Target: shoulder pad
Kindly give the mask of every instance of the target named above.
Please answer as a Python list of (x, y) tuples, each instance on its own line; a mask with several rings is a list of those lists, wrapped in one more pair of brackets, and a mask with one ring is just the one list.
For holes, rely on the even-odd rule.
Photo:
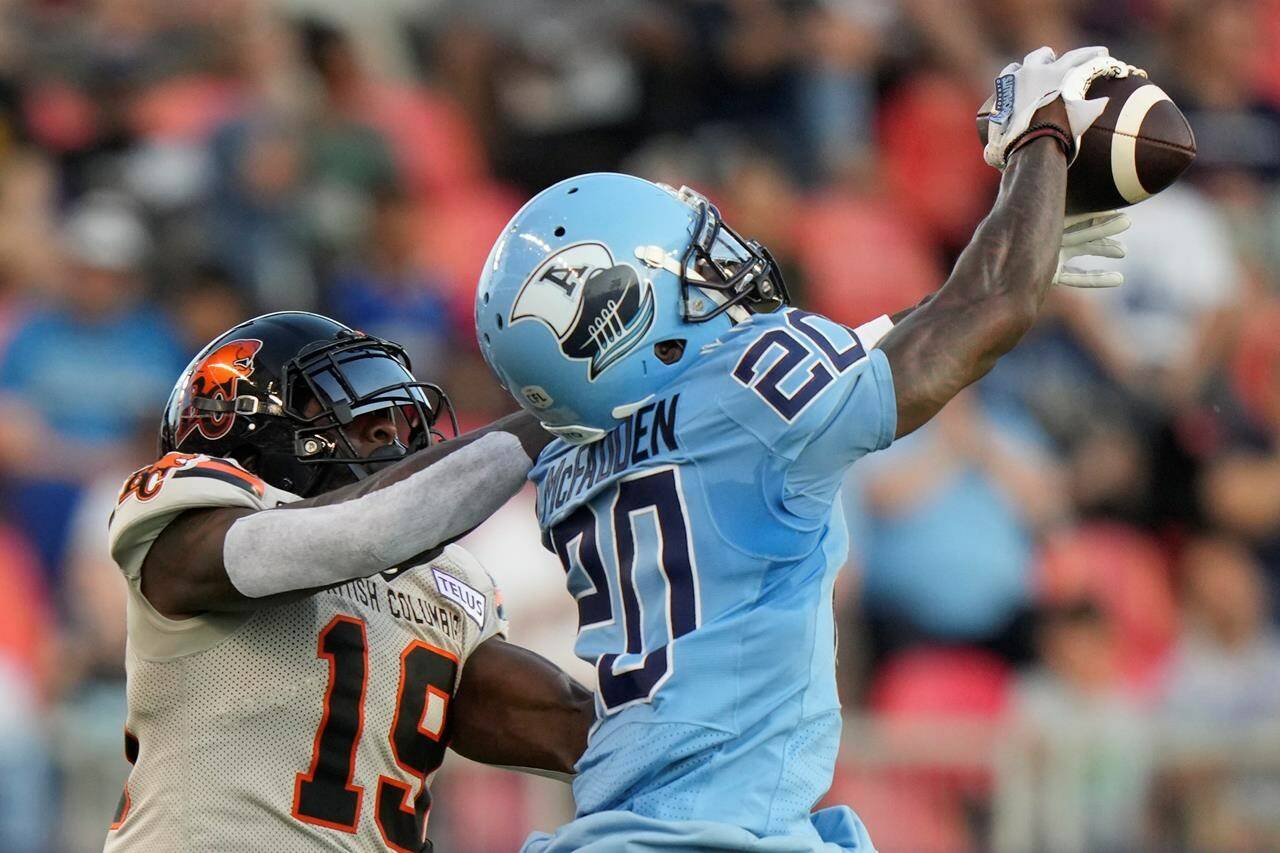
[(126, 479), (109, 522), (109, 538), (113, 557), (128, 577), (136, 577), (148, 549), (168, 523), (186, 510), (227, 506), (262, 509), (297, 500), (295, 496), (272, 487), (231, 460), (202, 455), (173, 452), (132, 474)]
[(136, 471), (127, 478), (118, 497), (117, 506), (132, 498), (144, 503), (153, 500), (168, 481), (190, 478), (213, 479), (242, 489), (260, 498), (265, 497), (266, 485), (264, 481), (242, 468), (234, 461), (197, 454), (170, 452), (155, 462)]

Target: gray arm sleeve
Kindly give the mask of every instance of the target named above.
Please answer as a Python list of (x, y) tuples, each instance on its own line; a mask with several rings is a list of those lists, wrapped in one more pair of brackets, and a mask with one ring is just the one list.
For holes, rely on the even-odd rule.
[(224, 564), (229, 580), (241, 594), (251, 598), (325, 586), (378, 573), (447, 542), (483, 522), (522, 487), (532, 464), (516, 437), (506, 432), (492, 432), (399, 482), (352, 500), (320, 507), (262, 510), (233, 522), (224, 539)]

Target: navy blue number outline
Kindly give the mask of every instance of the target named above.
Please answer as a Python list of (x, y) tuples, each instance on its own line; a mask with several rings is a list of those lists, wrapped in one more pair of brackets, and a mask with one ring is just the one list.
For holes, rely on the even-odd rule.
[[(613, 526), (613, 576), (620, 595), (625, 652), (601, 654), (596, 661), (599, 694), (606, 714), (611, 715), (634, 704), (650, 702), (675, 670), (673, 642), (701, 625), (701, 600), (695, 553), (689, 535), (690, 525), (678, 466), (664, 466), (635, 473), (619, 480), (609, 510)], [(577, 541), (577, 561), (595, 589), (579, 598), (580, 621), (583, 617), (583, 601), (594, 600), (587, 616), (593, 622), (580, 622), (579, 633), (589, 628), (613, 624), (616, 618), (608, 585), (609, 575), (596, 547), (598, 523), (594, 510), (584, 505), (554, 527), (550, 536), (567, 574), (572, 569), (568, 548)], [(659, 552), (652, 557), (664, 581), (664, 605), (668, 639), (657, 648), (644, 648), (644, 606), (636, 584), (635, 571), (641, 557), (636, 548), (634, 519), (645, 514), (653, 514), (659, 541)], [(640, 655), (637, 661), (619, 669), (616, 664), (622, 654)], [(608, 619), (602, 619), (596, 611), (597, 602), (608, 607)]]
[[(745, 350), (732, 372), (734, 379), (754, 392), (787, 423), (793, 423), (836, 378), (866, 356), (866, 350), (852, 330), (848, 330), (853, 343), (842, 350), (809, 321), (818, 315), (792, 308), (787, 315), (787, 323), (802, 335), (803, 339), (790, 329), (779, 327), (765, 331)], [(809, 379), (788, 396), (779, 387), (810, 355), (818, 358), (809, 368)], [(775, 347), (783, 351), (762, 374), (758, 370), (759, 365)]]

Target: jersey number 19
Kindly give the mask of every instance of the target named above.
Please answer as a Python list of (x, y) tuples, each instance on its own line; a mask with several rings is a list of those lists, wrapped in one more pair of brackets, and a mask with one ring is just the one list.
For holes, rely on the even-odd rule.
[[(364, 788), (354, 782), (356, 754), (364, 724), (364, 707), (368, 668), (368, 645), (364, 621), (351, 616), (338, 615), (320, 632), (317, 655), (329, 661), (330, 669), (321, 722), (317, 731), (309, 770), (296, 774), (292, 816), (304, 822), (354, 834), (359, 821)], [(386, 845), (394, 851), (419, 851), (423, 845), (430, 795), (425, 779), (443, 763), (446, 741), (443, 737), (448, 705), (458, 671), (458, 660), (452, 653), (415, 640), (402, 651), (397, 706), (390, 739), (395, 764), (420, 780), (421, 790), (414, 801), (411, 786), (382, 774), (377, 779), (375, 821)]]

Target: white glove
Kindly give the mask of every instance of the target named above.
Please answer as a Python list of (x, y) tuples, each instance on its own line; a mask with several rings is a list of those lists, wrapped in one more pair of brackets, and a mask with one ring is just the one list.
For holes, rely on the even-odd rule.
[(1083, 270), (1066, 266), (1068, 261), (1081, 256), (1092, 256), (1121, 259), (1126, 255), (1124, 247), (1119, 241), (1112, 238), (1128, 229), (1131, 224), (1127, 214), (1117, 211), (1106, 211), (1067, 217), (1060, 253), (1058, 267), (1053, 280), (1054, 284), (1078, 288), (1113, 288), (1123, 284), (1123, 274), (1118, 271)]
[(996, 97), (988, 120), (988, 138), (984, 153), (985, 162), (998, 169), (1004, 169), (1008, 152), (1028, 130), (1035, 112), (1059, 96), (1063, 98), (1070, 127), (1063, 129), (1073, 136), (1074, 143), (1069, 158), (1073, 160), (1083, 134), (1104, 111), (1109, 98), (1085, 99), (1085, 94), (1092, 80), (1105, 75), (1122, 77), (1138, 70), (1110, 57), (1107, 47), (1077, 48), (1058, 58), (1049, 47), (1042, 47), (1026, 55), (1022, 63), (1009, 63), (995, 82)]

